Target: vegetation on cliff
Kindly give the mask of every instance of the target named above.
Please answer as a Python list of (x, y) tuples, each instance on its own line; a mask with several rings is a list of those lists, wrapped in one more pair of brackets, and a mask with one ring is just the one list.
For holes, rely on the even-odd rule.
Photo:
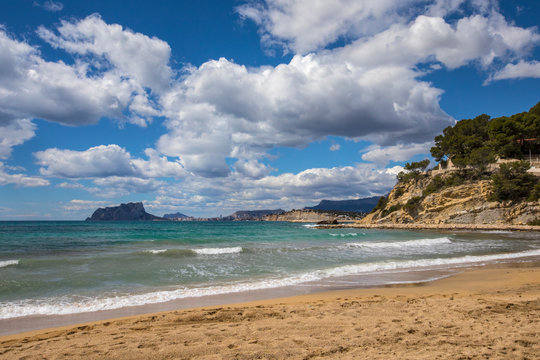
[[(404, 171), (397, 175), (398, 182), (388, 196), (381, 197), (373, 210), (362, 222), (367, 223), (409, 223), (420, 222), (436, 224), (441, 223), (510, 223), (515, 224), (536, 222), (540, 217), (540, 178), (529, 172), (532, 163), (518, 159), (528, 160), (532, 154), (540, 155), (540, 102), (527, 112), (511, 116), (492, 119), (486, 115), (460, 121), (435, 138), (435, 145), (431, 150), (432, 156), (444, 166), (451, 161), (456, 167), (451, 171), (439, 172), (435, 175), (426, 170), (429, 164), (429, 160), (407, 163)], [(517, 161), (493, 164), (497, 159), (512, 159)]]

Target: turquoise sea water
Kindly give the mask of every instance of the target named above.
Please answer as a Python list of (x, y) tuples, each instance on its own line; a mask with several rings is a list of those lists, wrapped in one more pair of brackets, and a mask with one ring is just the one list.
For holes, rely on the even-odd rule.
[(439, 270), (502, 261), (526, 261), (540, 256), (540, 234), (535, 232), (443, 232), (349, 229), (314, 229), (311, 225), (267, 222), (0, 222), (0, 320), (30, 315), (68, 314), (164, 302), (169, 300), (309, 284), (322, 284), (345, 278), (352, 287), (403, 281), (403, 274), (423, 270)]

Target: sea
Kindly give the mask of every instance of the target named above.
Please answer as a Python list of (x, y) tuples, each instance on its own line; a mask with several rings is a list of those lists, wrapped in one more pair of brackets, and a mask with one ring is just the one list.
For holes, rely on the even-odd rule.
[(495, 231), (459, 232), (364, 229), (317, 229), (314, 224), (275, 222), (120, 222), (35, 221), (31, 222), (0, 222), (0, 320), (106, 311), (129, 307), (161, 304), (191, 298), (191, 304), (204, 305), (204, 298), (227, 299), (227, 295), (263, 291), (266, 297), (287, 294), (286, 288), (293, 294), (338, 289), (379, 286), (402, 283), (432, 281), (469, 268), (492, 263), (538, 261), (540, 257), (540, 233)]

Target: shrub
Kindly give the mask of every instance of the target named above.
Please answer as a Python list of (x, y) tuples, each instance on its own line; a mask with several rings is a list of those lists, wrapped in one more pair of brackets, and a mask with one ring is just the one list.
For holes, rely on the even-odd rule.
[(372, 213), (379, 210), (383, 210), (385, 208), (388, 201), (387, 197), (383, 196), (381, 196), (378, 201), (378, 202), (374, 208), (372, 209), (371, 213)]
[(402, 208), (402, 205), (398, 204), (392, 206), (387, 209), (384, 210), (381, 214), (382, 217), (385, 217), (393, 212), (394, 212)]
[(538, 182), (538, 178), (532, 174), (527, 172), (531, 165), (526, 161), (517, 161), (511, 163), (501, 164), (499, 169), (496, 173), (492, 175), (493, 187), (494, 191), (492, 197), (493, 200), (500, 201), (504, 201), (508, 200), (515, 201), (527, 198), (531, 195), (535, 196), (539, 195), (536, 191)]
[(404, 210), (411, 214), (412, 213), (416, 212), (419, 209), (420, 205), (421, 202), (423, 198), (419, 196), (409, 199), (407, 202), (403, 207)]
[(528, 201), (538, 201), (540, 198), (540, 182), (538, 182), (533, 188), (528, 198)]
[(441, 176), (437, 175), (438, 176), (433, 177), (431, 181), (426, 187), (423, 191), (423, 195), (424, 197), (429, 195), (438, 191), (444, 187), (445, 183)]
[(528, 225), (536, 226), (540, 226), (540, 219), (535, 219), (537, 220), (534, 220), (528, 223)]

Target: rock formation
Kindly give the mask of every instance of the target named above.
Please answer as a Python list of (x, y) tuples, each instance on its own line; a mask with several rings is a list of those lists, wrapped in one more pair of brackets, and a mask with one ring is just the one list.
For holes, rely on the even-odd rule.
[(122, 204), (118, 206), (113, 207), (99, 208), (93, 213), (91, 217), (87, 218), (86, 221), (124, 221), (161, 220), (166, 220), (163, 218), (161, 218), (146, 212), (141, 201), (136, 203), (132, 203)]
[(293, 210), (280, 214), (268, 215), (263, 218), (264, 221), (275, 221), (298, 222), (329, 222), (333, 223), (335, 221), (349, 221), (361, 218), (364, 214), (356, 213), (346, 213), (340, 212), (309, 210)]
[(491, 180), (472, 181), (456, 186), (447, 187), (428, 195), (423, 195), (427, 186), (431, 180), (431, 176), (403, 183), (398, 183), (388, 195), (387, 203), (361, 220), (357, 224), (462, 224), (525, 225), (540, 218), (540, 202), (536, 201), (532, 202), (523, 201), (519, 202), (498, 202), (489, 200), (492, 190), (492, 184)]

